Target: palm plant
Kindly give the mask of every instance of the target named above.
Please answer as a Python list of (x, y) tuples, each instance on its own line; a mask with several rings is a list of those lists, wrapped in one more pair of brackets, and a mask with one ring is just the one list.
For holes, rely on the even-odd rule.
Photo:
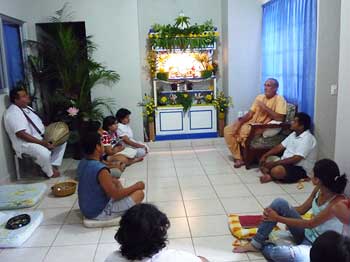
[(96, 45), (91, 40), (91, 36), (86, 37), (86, 39), (80, 40), (76, 37), (71, 27), (63, 22), (66, 17), (70, 17), (71, 13), (66, 15), (67, 4), (61, 9), (56, 12), (56, 16), (50, 17), (48, 21), (56, 23), (56, 33), (52, 35), (40, 30), (40, 41), (26, 41), (26, 45), (32, 50), (33, 54), (28, 59), (29, 65), (34, 81), (35, 86), (40, 86), (41, 99), (43, 103), (44, 114), (49, 116), (49, 121), (56, 120), (54, 118), (58, 116), (62, 119), (66, 114), (66, 109), (70, 106), (76, 106), (79, 110), (79, 116), (85, 119), (94, 120), (100, 120), (103, 116), (105, 110), (112, 112), (115, 104), (113, 99), (107, 98), (97, 98), (91, 101), (91, 90), (98, 84), (102, 84), (110, 86), (118, 82), (119, 76), (115, 71), (109, 70), (104, 66), (93, 59), (93, 53), (96, 49)]

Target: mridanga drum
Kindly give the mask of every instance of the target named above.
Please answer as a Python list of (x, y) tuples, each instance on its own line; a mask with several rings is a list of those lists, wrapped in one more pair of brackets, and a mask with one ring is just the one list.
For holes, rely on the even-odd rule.
[(63, 122), (54, 122), (47, 126), (45, 130), (44, 139), (48, 142), (52, 143), (54, 146), (58, 146), (61, 145), (67, 141), (69, 137), (70, 131), (69, 133), (69, 128), (67, 124)]

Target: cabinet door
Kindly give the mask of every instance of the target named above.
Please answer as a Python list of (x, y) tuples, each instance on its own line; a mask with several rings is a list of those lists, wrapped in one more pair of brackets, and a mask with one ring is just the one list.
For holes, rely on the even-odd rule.
[(205, 106), (201, 107), (192, 107), (189, 112), (189, 131), (192, 133), (215, 132), (216, 132), (216, 111), (214, 107), (210, 106)]
[(184, 119), (184, 114), (182, 108), (181, 109), (163, 110), (157, 110), (156, 115), (156, 129), (157, 135), (162, 135), (182, 133), (185, 132)]

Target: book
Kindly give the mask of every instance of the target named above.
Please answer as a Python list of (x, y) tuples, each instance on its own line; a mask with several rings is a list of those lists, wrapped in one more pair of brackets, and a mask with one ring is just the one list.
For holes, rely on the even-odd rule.
[(239, 221), (242, 227), (245, 228), (253, 228), (258, 227), (261, 222), (262, 222), (263, 218), (263, 216), (261, 215), (241, 215), (243, 216), (239, 216)]

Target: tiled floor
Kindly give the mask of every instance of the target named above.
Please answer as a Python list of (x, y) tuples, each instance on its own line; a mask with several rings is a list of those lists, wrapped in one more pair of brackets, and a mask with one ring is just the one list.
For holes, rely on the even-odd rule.
[[(232, 213), (248, 214), (253, 213), (258, 213), (276, 197), (283, 197), (295, 204), (302, 202), (312, 189), (311, 184), (306, 183), (304, 189), (298, 190), (295, 185), (280, 185), (273, 183), (262, 185), (258, 181), (259, 174), (255, 168), (248, 171), (244, 168), (234, 169), (227, 150), (222, 139), (160, 142), (150, 144), (151, 151), (148, 157), (142, 162), (128, 168), (122, 176), (123, 185), (129, 185), (139, 180), (146, 181), (146, 201), (155, 204), (169, 216), (171, 227), (168, 233), (170, 247), (187, 251), (206, 257), (211, 261), (265, 261), (261, 254), (232, 254), (232, 243), (234, 239), (230, 233), (227, 224), (227, 214)], [(87, 229), (82, 226), (76, 194), (65, 198), (55, 198), (48, 193), (36, 208), (44, 212), (44, 221), (36, 232), (21, 248), (0, 250), (0, 261), (50, 262), (59, 261), (85, 262), (92, 261), (104, 261), (108, 254), (119, 247), (113, 238), (117, 228)], [(44, 181), (50, 185), (61, 180), (74, 177), (77, 161), (65, 159), (63, 167), (64, 177)]]

